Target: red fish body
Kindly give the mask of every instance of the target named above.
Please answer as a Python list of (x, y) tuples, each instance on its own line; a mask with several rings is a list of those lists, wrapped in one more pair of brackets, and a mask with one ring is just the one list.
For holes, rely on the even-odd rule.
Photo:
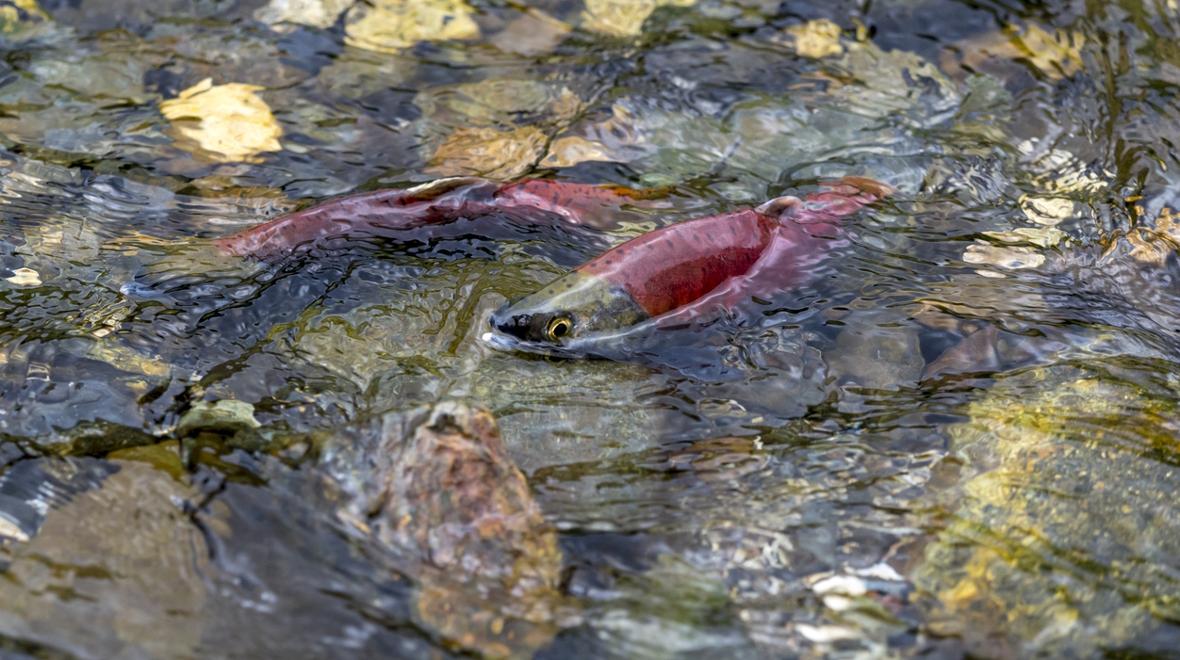
[(700, 299), (732, 276), (748, 272), (761, 259), (780, 229), (777, 221), (754, 210), (744, 210), (675, 224), (646, 234), (615, 247), (579, 268), (580, 273), (600, 279), (625, 291), (652, 318)]
[[(809, 277), (827, 252), (839, 242), (839, 220), (891, 193), (890, 187), (870, 179), (845, 177), (802, 199), (781, 197), (760, 206), (665, 226), (615, 247), (527, 298), (499, 310), (491, 319), (494, 330), (509, 342), (568, 348), (592, 336), (614, 333), (649, 320), (666, 323), (682, 321), (792, 287)], [(450, 178), (403, 190), (385, 190), (351, 195), (298, 211), (215, 241), (222, 251), (239, 256), (272, 257), (324, 239), (363, 236), (394, 236), (404, 231), (437, 228), (459, 221), (506, 217), (528, 224), (553, 222), (602, 228), (617, 223), (626, 205), (641, 203), (651, 195), (623, 188), (533, 179), (504, 185), (477, 178)]]
[(838, 220), (891, 193), (889, 186), (867, 179), (846, 177), (801, 200), (793, 197), (778, 198), (758, 207), (683, 222), (652, 231), (615, 247), (530, 296), (497, 311), (490, 320), (494, 331), (484, 338), (511, 347), (575, 350), (595, 338), (613, 334), (651, 319), (658, 323), (679, 322), (732, 306), (753, 297), (787, 289), (805, 280), (833, 246), (840, 244)]
[(279, 217), (214, 242), (223, 252), (239, 256), (269, 257), (289, 252), (301, 246), (325, 239), (362, 235), (392, 235), (402, 231), (443, 225), (463, 219), (476, 219), (493, 215), (514, 217), (531, 222), (540, 222), (546, 215), (572, 225), (588, 225), (600, 228), (610, 227), (624, 205), (639, 201), (643, 194), (626, 188), (544, 180), (528, 180), (502, 186), (484, 179), (462, 177), (440, 180), (405, 190), (383, 190), (349, 195)]
[(644, 201), (651, 198), (651, 194), (619, 186), (586, 184), (540, 179), (532, 179), (506, 185), (496, 190), (493, 203), (497, 208), (528, 209), (540, 210), (560, 216), (572, 224), (589, 224), (602, 229), (617, 224), (608, 217), (625, 205)]

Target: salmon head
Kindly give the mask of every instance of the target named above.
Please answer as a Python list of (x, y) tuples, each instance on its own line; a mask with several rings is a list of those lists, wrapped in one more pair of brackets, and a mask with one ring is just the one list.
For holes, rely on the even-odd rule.
[(593, 355), (595, 346), (649, 319), (649, 315), (624, 288), (595, 275), (576, 270), (561, 277), (534, 293), (502, 307), (490, 316), (491, 331), (482, 336), (485, 342), (496, 348), (564, 356)]

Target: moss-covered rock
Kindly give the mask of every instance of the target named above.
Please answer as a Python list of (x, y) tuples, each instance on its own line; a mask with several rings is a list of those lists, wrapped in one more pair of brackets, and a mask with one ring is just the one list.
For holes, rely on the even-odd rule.
[(1010, 376), (964, 411), (969, 420), (951, 427), (952, 448), (966, 463), (966, 476), (948, 510), (948, 525), (927, 548), (913, 579), (924, 593), (934, 634), (960, 636), (970, 648), (985, 655), (1038, 653), (1085, 656), (1132, 646), (1137, 637), (1180, 616), (1180, 583), (1176, 578), (1180, 523), (1175, 514), (1173, 495), (1179, 487), (1176, 392), (1156, 383), (1135, 383), (1115, 363), (1039, 369)]

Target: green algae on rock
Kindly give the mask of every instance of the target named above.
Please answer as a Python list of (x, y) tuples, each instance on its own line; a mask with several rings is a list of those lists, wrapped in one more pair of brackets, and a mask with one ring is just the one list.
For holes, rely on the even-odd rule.
[[(1118, 380), (1123, 365), (1114, 362), (1077, 367), (1041, 368), (1009, 376), (965, 409), (968, 421), (950, 427), (952, 450), (967, 462), (958, 500), (948, 502), (948, 525), (927, 548), (912, 577), (925, 596), (934, 634), (958, 636), (979, 653), (1027, 654), (1034, 653), (1087, 655), (1117, 650), (1180, 614), (1180, 585), (1174, 576), (1176, 556), (1168, 550), (1180, 543), (1180, 526), (1172, 512), (1171, 492), (1179, 488), (1176, 392), (1157, 386), (1138, 386)], [(1125, 415), (1132, 411), (1139, 422), (1128, 426)]]

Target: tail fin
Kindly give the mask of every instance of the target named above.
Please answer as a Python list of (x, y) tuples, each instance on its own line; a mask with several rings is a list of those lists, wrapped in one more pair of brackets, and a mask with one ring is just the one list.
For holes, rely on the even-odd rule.
[(823, 227), (834, 229), (844, 217), (854, 214), (860, 209), (893, 193), (894, 189), (888, 185), (866, 177), (848, 176), (837, 180), (821, 183), (821, 190), (807, 194), (802, 201), (780, 198), (768, 202), (758, 209), (776, 210), (780, 219), (790, 218), (795, 223), (810, 226), (809, 233), (823, 233)]
[(755, 210), (760, 213), (775, 218), (779, 218), (802, 203), (798, 197), (791, 195), (787, 195), (774, 198), (756, 207)]
[(876, 199), (882, 199), (896, 192), (896, 189), (887, 184), (867, 177), (855, 176), (845, 176), (835, 182), (830, 184), (825, 184), (831, 189), (836, 190), (841, 187), (850, 187), (864, 194), (870, 195)]

